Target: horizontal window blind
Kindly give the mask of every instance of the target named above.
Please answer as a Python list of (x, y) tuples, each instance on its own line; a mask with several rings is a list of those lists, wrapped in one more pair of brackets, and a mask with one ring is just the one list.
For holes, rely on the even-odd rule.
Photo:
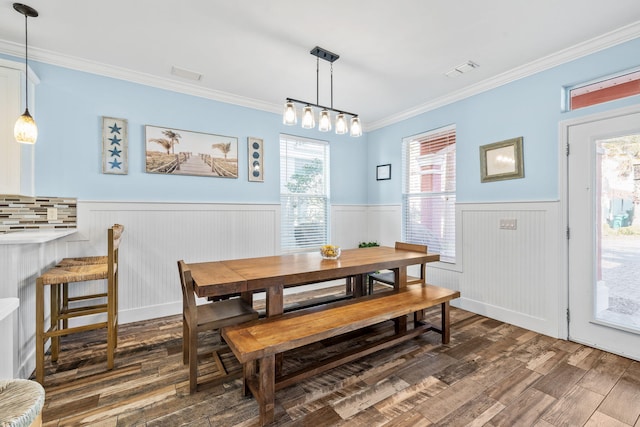
[(327, 142), (286, 135), (280, 135), (280, 171), (281, 221), (281, 249), (283, 253), (316, 249), (327, 242), (329, 217), (329, 146)]
[(441, 261), (455, 262), (455, 213), (456, 191), (456, 140), (455, 125), (403, 139), (403, 231), (404, 241), (427, 245), (430, 252), (440, 253)]

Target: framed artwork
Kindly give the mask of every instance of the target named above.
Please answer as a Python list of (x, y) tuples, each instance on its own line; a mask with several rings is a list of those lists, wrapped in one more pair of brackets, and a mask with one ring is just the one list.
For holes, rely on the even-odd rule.
[(523, 136), (486, 145), (480, 147), (481, 182), (487, 182), (512, 179), (520, 178), (524, 178), (523, 151)]
[(128, 172), (128, 124), (126, 119), (108, 117), (104, 116), (102, 118), (102, 172), (105, 174), (117, 174), (126, 175)]
[(263, 139), (252, 137), (247, 137), (248, 145), (248, 180), (251, 182), (264, 182), (264, 169), (263, 146)]
[(156, 126), (146, 125), (145, 130), (146, 162), (146, 173), (204, 176), (211, 177), (238, 178), (238, 141), (236, 137), (217, 135)]
[(380, 181), (381, 180), (387, 180), (391, 179), (391, 164), (385, 164), (383, 165), (378, 165), (376, 168), (376, 180)]

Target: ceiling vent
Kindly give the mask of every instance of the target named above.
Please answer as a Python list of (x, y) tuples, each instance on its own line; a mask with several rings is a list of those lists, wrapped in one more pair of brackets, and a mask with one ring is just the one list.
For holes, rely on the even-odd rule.
[(187, 79), (196, 81), (200, 81), (202, 78), (202, 74), (184, 69), (173, 66), (172, 67), (171, 74), (179, 77)]
[(479, 66), (478, 64), (472, 61), (468, 61), (455, 67), (451, 70), (448, 71), (444, 74), (448, 77), (454, 78), (474, 69), (478, 68)]

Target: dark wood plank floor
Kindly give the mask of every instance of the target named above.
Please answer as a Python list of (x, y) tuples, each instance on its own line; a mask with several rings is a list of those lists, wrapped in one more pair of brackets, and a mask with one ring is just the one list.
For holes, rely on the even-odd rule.
[[(449, 345), (441, 345), (439, 335), (432, 333), (327, 372), (276, 393), (276, 426), (541, 426), (640, 426), (640, 363), (581, 345), (549, 337), (461, 310), (452, 309), (452, 337)], [(105, 331), (94, 331), (63, 338), (62, 352), (57, 364), (46, 361), (46, 399), (43, 415), (44, 426), (253, 426), (257, 424), (258, 407), (254, 399), (241, 395), (241, 380), (235, 380), (188, 395), (188, 374), (181, 357), (181, 316), (174, 316), (121, 325), (114, 371), (106, 371)], [(344, 342), (327, 342), (287, 354), (284, 369), (292, 369), (316, 358), (371, 339), (381, 333), (392, 333), (393, 323), (388, 323), (352, 335)], [(205, 351), (220, 346), (218, 333), (201, 334), (201, 375), (215, 378), (218, 374), (213, 360)], [(240, 371), (240, 366), (229, 352), (221, 356), (232, 371)], [(295, 298), (318, 297), (316, 292)]]

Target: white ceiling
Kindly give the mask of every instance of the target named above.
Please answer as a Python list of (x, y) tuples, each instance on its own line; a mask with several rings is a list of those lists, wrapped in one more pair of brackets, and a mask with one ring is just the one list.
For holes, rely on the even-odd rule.
[[(483, 0), (329, 0), (319, 1), (281, 0), (112, 0), (101, 2), (86, 0), (26, 0), (41, 16), (29, 19), (30, 58), (280, 113), (286, 97), (316, 102), (316, 57), (308, 53), (316, 44), (341, 56), (334, 64), (334, 107), (360, 114), (366, 131), (442, 104), (603, 48), (640, 36), (640, 0)], [(24, 56), (24, 18), (13, 10), (11, 1), (2, 0), (0, 7), (0, 52)], [(330, 104), (329, 62), (320, 61), (320, 104)], [(456, 78), (445, 77), (446, 72), (470, 59), (481, 67)], [(202, 80), (196, 82), (170, 74), (173, 66), (203, 74)]]

